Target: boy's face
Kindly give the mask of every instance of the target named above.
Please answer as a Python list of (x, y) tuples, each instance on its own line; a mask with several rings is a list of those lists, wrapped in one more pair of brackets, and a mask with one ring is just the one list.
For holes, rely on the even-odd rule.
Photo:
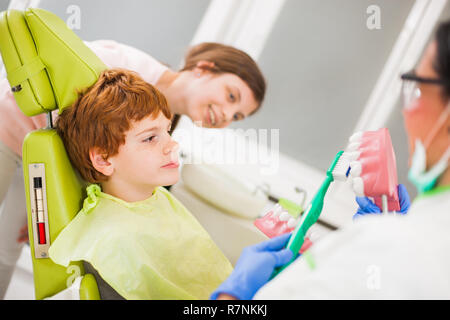
[(110, 177), (110, 181), (130, 190), (148, 190), (160, 186), (166, 186), (175, 184), (179, 180), (178, 145), (171, 137), (168, 132), (172, 123), (160, 112), (159, 116), (155, 119), (148, 117), (136, 122), (132, 122), (130, 130), (126, 134), (126, 139), (124, 144), (120, 146), (118, 154), (108, 158), (108, 161), (114, 166), (114, 171)]

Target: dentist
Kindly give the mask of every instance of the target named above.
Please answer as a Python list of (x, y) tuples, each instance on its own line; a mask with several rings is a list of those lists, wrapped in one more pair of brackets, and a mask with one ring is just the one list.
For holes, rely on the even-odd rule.
[(263, 244), (247, 248), (242, 255), (232, 274), (212, 295), (213, 299), (422, 299), (450, 299), (450, 171), (449, 167), (450, 149), (450, 20), (440, 24), (434, 39), (428, 46), (416, 69), (401, 76), (403, 82), (404, 120), (410, 148), (410, 169), (408, 177), (417, 188), (419, 195), (412, 204), (407, 215), (366, 215), (357, 221), (317, 242), (310, 248), (308, 256), (296, 260), (273, 280), (268, 282), (270, 275), (276, 266), (291, 258), (292, 254), (283, 249), (290, 235), (285, 235)]

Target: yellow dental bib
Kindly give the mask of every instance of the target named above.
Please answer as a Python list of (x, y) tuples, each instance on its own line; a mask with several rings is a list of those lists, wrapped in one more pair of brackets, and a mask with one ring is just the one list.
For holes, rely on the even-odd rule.
[(129, 203), (102, 192), (98, 185), (93, 184), (87, 188), (88, 196), (84, 202), (83, 208), (63, 231), (58, 236), (49, 250), (50, 258), (56, 263), (67, 267), (70, 261), (87, 261), (97, 270), (102, 278), (123, 297), (127, 299), (208, 299), (210, 295), (228, 276), (232, 270), (232, 266), (204, 229), (185, 207), (163, 187), (156, 188), (152, 196), (144, 201)]

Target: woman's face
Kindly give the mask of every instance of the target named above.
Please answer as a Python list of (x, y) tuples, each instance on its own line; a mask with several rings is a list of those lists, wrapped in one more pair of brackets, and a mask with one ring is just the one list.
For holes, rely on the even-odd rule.
[(186, 94), (186, 113), (197, 125), (209, 128), (222, 128), (226, 127), (233, 121), (238, 121), (243, 119), (250, 115), (258, 107), (258, 103), (255, 99), (251, 90), (247, 84), (239, 77), (230, 73), (225, 73), (215, 74), (209, 71), (197, 68), (193, 70), (192, 81), (190, 81)]
[[(426, 140), (430, 132), (438, 122), (439, 118), (446, 107), (447, 103), (442, 97), (441, 86), (432, 84), (420, 83), (415, 83), (420, 90), (420, 94), (404, 108), (403, 113), (405, 125), (409, 141), (410, 159), (414, 151), (416, 139), (420, 139), (423, 143), (427, 143)], [(417, 76), (425, 78), (431, 78), (435, 79), (439, 78), (432, 66), (436, 52), (436, 43), (432, 42), (427, 48), (415, 71)], [(439, 132), (427, 148), (427, 167), (437, 162), (442, 153), (448, 145), (448, 136)], [(447, 126), (443, 126), (440, 131), (446, 130)]]

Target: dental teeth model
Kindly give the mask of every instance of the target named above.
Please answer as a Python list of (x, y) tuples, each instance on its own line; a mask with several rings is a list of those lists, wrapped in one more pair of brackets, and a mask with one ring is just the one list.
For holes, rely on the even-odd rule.
[[(271, 238), (287, 233), (292, 232), (295, 228), (299, 220), (292, 217), (278, 202), (271, 210), (262, 217), (255, 220), (254, 225), (261, 231), (270, 238)], [(301, 254), (305, 251), (312, 245), (311, 241), (307, 238), (305, 238), (305, 241), (299, 252)]]
[(345, 151), (350, 161), (350, 178), (352, 181), (352, 186), (357, 196), (363, 196), (372, 197), (376, 205), (383, 211), (399, 211), (400, 209), (397, 186), (398, 182), (395, 155), (388, 129), (384, 128), (375, 131), (357, 132), (350, 137), (348, 146)]

